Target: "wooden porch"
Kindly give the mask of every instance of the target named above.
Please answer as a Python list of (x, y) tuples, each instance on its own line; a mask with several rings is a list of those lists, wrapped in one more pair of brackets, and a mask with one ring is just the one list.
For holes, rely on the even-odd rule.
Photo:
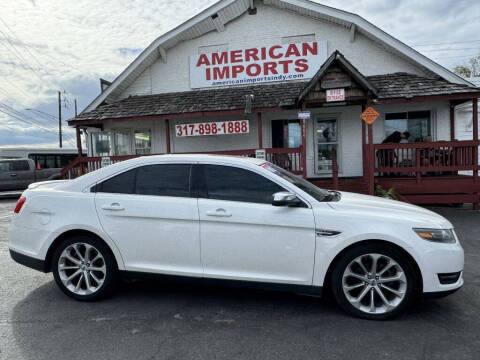
[[(297, 175), (303, 175), (303, 163), (304, 155), (301, 147), (284, 149), (282, 148), (269, 148), (265, 149), (266, 160)], [(62, 170), (62, 177), (65, 179), (73, 179), (86, 173), (100, 169), (102, 166), (102, 157), (78, 157), (71, 163)], [(198, 154), (205, 154), (228, 155), (232, 156), (255, 157), (257, 149), (248, 149), (244, 150), (217, 151), (211, 152), (203, 152)], [(115, 163), (145, 155), (128, 155), (124, 156), (111, 156), (109, 157), (112, 164)], [(151, 154), (154, 155), (163, 155), (161, 154)]]

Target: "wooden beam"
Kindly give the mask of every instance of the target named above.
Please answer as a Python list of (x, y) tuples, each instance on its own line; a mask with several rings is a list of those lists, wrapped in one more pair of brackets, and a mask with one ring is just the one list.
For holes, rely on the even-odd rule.
[(80, 127), (78, 126), (76, 126), (76, 139), (78, 155), (79, 157), (83, 155), (82, 149), (81, 136)]
[(164, 47), (160, 46), (158, 48), (158, 52), (163, 63), (167, 63), (167, 53)]
[(165, 124), (166, 142), (166, 152), (167, 154), (171, 153), (170, 135), (170, 123), (169, 119), (165, 119)]
[(306, 179), (307, 177), (307, 171), (306, 152), (306, 121), (304, 118), (302, 121), (301, 119), (302, 133), (302, 164), (303, 178)]
[(450, 104), (450, 135), (452, 141), (455, 140), (455, 106), (452, 104)]
[(434, 95), (421, 96), (417, 96), (410, 98), (403, 98), (405, 97), (396, 98), (378, 99), (375, 103), (375, 105), (384, 104), (411, 103), (416, 102), (432, 101), (449, 100), (472, 99), (472, 97), (480, 95), (480, 93), (476, 92), (468, 92), (470, 93), (456, 94)]
[[(179, 113), (160, 115), (133, 116), (118, 118), (107, 118), (99, 120), (95, 119), (89, 120), (74, 120), (68, 121), (69, 126), (73, 126), (77, 125), (86, 126), (97, 125), (102, 124), (108, 120), (114, 122), (137, 121), (171, 119), (177, 119), (197, 117), (220, 116), (227, 115), (244, 114), (244, 109), (237, 109), (235, 110), (204, 111), (195, 112)], [(263, 108), (253, 108), (251, 112), (275, 112), (287, 110), (289, 108), (279, 107)]]
[[(474, 164), (477, 165), (479, 160), (479, 148), (478, 150), (479, 143), (478, 120), (478, 98), (473, 98), (472, 101), (473, 119), (472, 123), (473, 129), (473, 140), (475, 144), (474, 149)], [(476, 193), (474, 198), (473, 205), (474, 210), (479, 210), (479, 193)], [(478, 168), (473, 170), (474, 184), (478, 184), (479, 180), (478, 173)]]
[(351, 43), (355, 42), (356, 32), (356, 25), (352, 23), (350, 27), (350, 43)]
[(257, 123), (258, 133), (258, 148), (261, 149), (263, 148), (263, 137), (262, 130), (263, 132), (262, 123), (262, 116), (261, 112), (258, 112), (258, 119)]

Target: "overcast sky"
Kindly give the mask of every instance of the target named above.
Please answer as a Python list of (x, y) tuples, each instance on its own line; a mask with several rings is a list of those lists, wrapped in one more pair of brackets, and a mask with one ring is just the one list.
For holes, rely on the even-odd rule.
[[(158, 36), (183, 22), (205, 8), (216, 2), (216, 0), (60, 0), (1, 0), (0, 7), (0, 145), (12, 145), (57, 144), (56, 121), (38, 110), (57, 117), (58, 112), (57, 91), (62, 91), (62, 109), (65, 119), (72, 117), (75, 97), (81, 110), (99, 94), (99, 77), (112, 80), (147, 46)], [(448, 68), (452, 69), (457, 64), (463, 64), (471, 57), (480, 53), (480, 0), (317, 0), (317, 2), (359, 14), (374, 24)], [(75, 147), (74, 131), (67, 128), (65, 123), (67, 146)]]

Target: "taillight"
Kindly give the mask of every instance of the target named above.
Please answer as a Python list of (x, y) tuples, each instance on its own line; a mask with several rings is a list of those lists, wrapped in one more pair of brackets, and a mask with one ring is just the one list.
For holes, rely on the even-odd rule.
[(22, 196), (23, 197), (20, 197), (16, 204), (14, 211), (14, 213), (16, 213), (18, 214), (21, 210), (26, 200), (26, 198)]

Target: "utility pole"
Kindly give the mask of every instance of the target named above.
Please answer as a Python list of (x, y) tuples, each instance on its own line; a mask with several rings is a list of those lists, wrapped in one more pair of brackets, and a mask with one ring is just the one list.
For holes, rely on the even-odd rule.
[(78, 114), (77, 113), (77, 99), (74, 99), (75, 112), (75, 116), (76, 118)]
[(62, 92), (58, 91), (58, 110), (59, 128), (59, 147), (62, 148), (62, 123), (61, 104), (61, 93)]

